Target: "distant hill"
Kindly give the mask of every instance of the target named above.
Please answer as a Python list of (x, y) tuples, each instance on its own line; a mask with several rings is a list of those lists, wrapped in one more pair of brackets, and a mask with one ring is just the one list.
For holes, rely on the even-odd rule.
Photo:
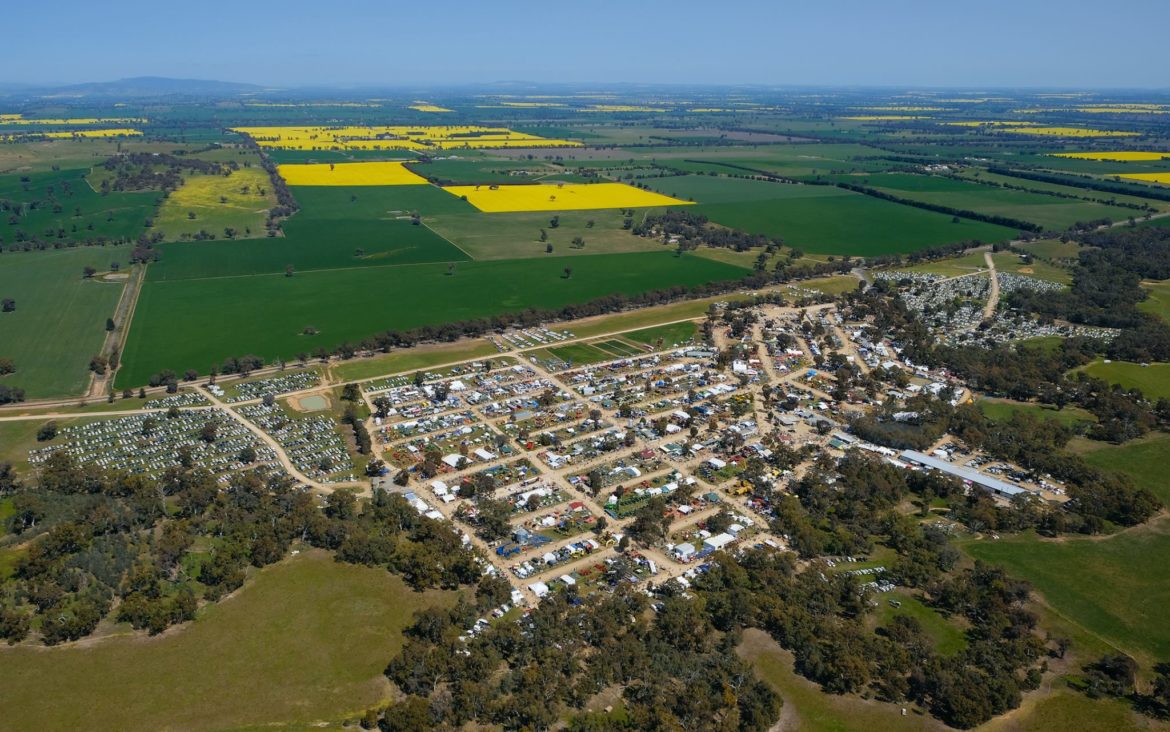
[(180, 79), (144, 76), (105, 82), (96, 82), (36, 88), (24, 87), (19, 89), (20, 93), (27, 95), (51, 96), (114, 97), (124, 98), (168, 96), (229, 96), (260, 91), (265, 87), (251, 84), (210, 80)]

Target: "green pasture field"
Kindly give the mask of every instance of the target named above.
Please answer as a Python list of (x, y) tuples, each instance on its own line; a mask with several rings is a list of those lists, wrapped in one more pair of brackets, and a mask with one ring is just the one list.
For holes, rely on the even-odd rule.
[[(436, 233), (477, 260), (532, 258), (657, 251), (665, 248), (661, 243), (634, 235), (623, 227), (624, 218), (618, 209), (556, 213), (542, 212), (442, 214), (424, 219), (424, 223)], [(584, 248), (574, 248), (571, 243), (576, 236), (586, 241)], [(657, 208), (635, 212), (636, 222)], [(548, 242), (539, 242), (541, 228), (545, 230)], [(550, 221), (554, 216), (558, 217), (558, 226), (552, 229)], [(547, 244), (553, 244), (553, 253), (546, 253)]]
[(698, 332), (698, 325), (692, 321), (672, 323), (624, 333), (623, 337), (628, 340), (655, 346), (660, 338), (665, 348), (675, 344), (684, 343), (694, 338)]
[[(971, 556), (1003, 565), (1014, 575), (1030, 581), (1061, 618), (1113, 647), (1136, 657), (1146, 668), (1170, 655), (1170, 625), (1160, 622), (1170, 596), (1170, 567), (1163, 559), (1170, 550), (1170, 522), (1164, 516), (1109, 537), (1044, 540), (1030, 533), (997, 541), (986, 540), (968, 543), (963, 547)], [(1098, 469), (1124, 473), (1165, 501), (1170, 501), (1170, 487), (1164, 479), (1165, 457), (1170, 449), (1170, 435), (1158, 433), (1118, 446), (1077, 438), (1069, 447)]]
[[(5, 214), (5, 226), (0, 232), (0, 238), (8, 243), (14, 243), (16, 230), (51, 241), (78, 241), (102, 237), (116, 240), (133, 239), (145, 231), (145, 220), (153, 216), (163, 194), (156, 192), (113, 192), (103, 196), (94, 190), (86, 179), (87, 169), (0, 176), (0, 199), (24, 203), (41, 202), (36, 209), (25, 208), (15, 224), (6, 223), (10, 213)], [(54, 189), (52, 196), (57, 205), (48, 204), (48, 188)]]
[[(641, 330), (678, 320), (702, 317), (714, 303), (747, 300), (746, 294), (733, 293), (713, 297), (682, 301), (660, 306), (648, 307), (621, 313), (590, 317), (585, 319), (557, 323), (547, 326), (553, 330), (569, 329), (576, 337), (586, 337), (602, 335), (625, 331), (634, 331)], [(624, 332), (622, 337), (628, 337)]]
[(122, 283), (82, 279), (83, 268), (89, 266), (102, 272), (118, 261), (128, 273), (129, 245), (26, 252), (13, 252), (0, 255), (0, 298), (13, 298), (17, 304), (14, 312), (0, 313), (0, 356), (10, 358), (15, 362), (17, 372), (0, 378), (0, 383), (24, 388), (27, 399), (68, 396), (83, 392), (88, 384), (88, 366), (90, 358), (99, 352), (104, 341), (106, 319), (113, 315), (123, 288)]
[(613, 360), (616, 356), (591, 344), (575, 343), (563, 346), (549, 347), (545, 349), (548, 353), (564, 362), (570, 362), (575, 366), (585, 365)]
[(595, 341), (590, 344), (595, 347), (610, 352), (619, 357), (628, 357), (638, 355), (645, 353), (644, 349), (636, 346), (620, 338), (614, 338), (609, 340), (599, 341)]
[(1139, 309), (1158, 316), (1170, 323), (1170, 280), (1162, 281), (1148, 281), (1143, 283), (1143, 287), (1150, 291), (1147, 299), (1138, 305)]
[[(936, 610), (924, 604), (918, 596), (902, 588), (891, 593), (879, 595), (877, 599), (878, 605), (873, 614), (876, 623), (882, 627), (888, 627), (896, 616), (911, 616), (920, 622), (927, 637), (931, 639), (937, 652), (945, 656), (951, 656), (966, 648), (967, 642), (964, 631), (955, 620), (946, 618)], [(896, 608), (889, 603), (891, 599), (901, 604)]]
[(1112, 384), (1118, 384), (1127, 389), (1138, 388), (1147, 398), (1156, 399), (1163, 397), (1170, 398), (1170, 364), (1160, 363), (1152, 363), (1147, 366), (1132, 362), (1116, 361), (1107, 364), (1102, 361), (1096, 361), (1081, 369), (1088, 374)]
[(1116, 220), (1127, 218), (1136, 212), (1131, 210), (1087, 201), (1064, 198), (1001, 188), (936, 176), (917, 175), (904, 173), (885, 173), (867, 175), (839, 176), (835, 180), (869, 186), (903, 198), (989, 215), (1002, 216), (1040, 225), (1049, 230), (1064, 230), (1076, 222), (1104, 218)]
[(268, 210), (277, 204), (268, 174), (259, 167), (241, 168), (227, 176), (217, 175), (189, 176), (180, 187), (169, 195), (160, 207), (154, 221), (154, 229), (163, 234), (167, 240), (178, 240), (183, 234), (194, 235), (203, 230), (220, 238), (225, 237), (225, 229), (231, 227), (237, 231), (237, 237), (264, 237)]
[[(960, 175), (973, 179), (1024, 187), (1033, 190), (1048, 191), (1090, 199), (1094, 198), (1121, 203), (1152, 206), (1156, 212), (1170, 209), (1170, 202), (1093, 190), (1074, 185), (1064, 185), (1016, 178), (993, 173), (981, 169), (961, 171)], [(1127, 216), (1119, 217), (1114, 220), (1123, 220), (1131, 217), (1140, 218), (1143, 212), (1126, 208)], [(1166, 170), (1164, 165), (1160, 170)]]
[(908, 271), (938, 274), (949, 277), (971, 274), (980, 270), (988, 270), (983, 251), (977, 251), (951, 258), (936, 260), (908, 267), (895, 267), (895, 271)]
[[(12, 465), (18, 472), (24, 472), (29, 468), (28, 457), (28, 451), (40, 445), (36, 440), (37, 431), (49, 420), (45, 420), (27, 420), (4, 422), (0, 422), (0, 464), (5, 463)], [(56, 420), (59, 425), (64, 426), (68, 420)], [(4, 519), (0, 519), (0, 527), (6, 526)], [(0, 506), (7, 506), (11, 508), (11, 503), (0, 503)], [(0, 531), (6, 532), (7, 528), (0, 528)]]
[(1139, 221), (1138, 226), (1150, 227), (1148, 226), (1163, 228), (1170, 227), (1170, 217), (1158, 218), (1145, 221)]
[(218, 730), (271, 726), (304, 729), (358, 715), (368, 707), (387, 702), (389, 690), (382, 671), (402, 644), (402, 631), (418, 608), (450, 602), (450, 593), (414, 593), (387, 571), (339, 563), (324, 552), (308, 551), (255, 573), (242, 590), (226, 600), (200, 610), (195, 621), (157, 638), (117, 637), (49, 649), (27, 646), (0, 648), (0, 716), (8, 727), (23, 729)]
[(449, 344), (428, 344), (377, 356), (345, 362), (331, 368), (332, 373), (338, 380), (347, 381), (368, 379), (388, 374), (411, 372), (450, 363), (483, 358), (492, 358), (498, 355), (498, 351), (492, 343), (483, 339), (475, 339)]
[(990, 398), (980, 398), (977, 403), (980, 409), (987, 418), (998, 421), (1008, 420), (1016, 413), (1027, 413), (1040, 419), (1049, 419), (1054, 420), (1065, 426), (1071, 426), (1081, 422), (1093, 422), (1097, 419), (1090, 413), (1080, 408), (1067, 406), (1063, 409), (1059, 410), (1052, 406), (1037, 403), (1019, 402), (1004, 399)]
[[(720, 247), (701, 246), (688, 252), (683, 256), (696, 256), (736, 265), (746, 268), (754, 268), (762, 249), (754, 248), (742, 251), (736, 251), (730, 248)], [(787, 258), (782, 249), (768, 258), (765, 268), (770, 271), (779, 257)]]
[(1170, 435), (1158, 432), (1119, 446), (1081, 438), (1070, 444), (1089, 464), (1100, 469), (1127, 473), (1139, 484), (1151, 490), (1165, 503), (1170, 505), (1170, 485), (1165, 478), (1166, 455), (1170, 455)]
[[(361, 267), (300, 272), (290, 278), (282, 274), (160, 281), (152, 279), (144, 285), (118, 377), (119, 385), (138, 386), (162, 368), (205, 370), (228, 357), (254, 353), (268, 360), (358, 340), (378, 332), (482, 317), (529, 308), (554, 308), (614, 293), (634, 294), (662, 287), (736, 279), (747, 273), (744, 269), (695, 257), (678, 258), (666, 251), (604, 256), (459, 263), (453, 276), (444, 263), (391, 267)], [(301, 335), (307, 325), (319, 330), (316, 336)], [(572, 267), (572, 277), (565, 278), (563, 268)]]
[(705, 215), (714, 222), (748, 232), (783, 238), (786, 244), (809, 252), (869, 256), (910, 252), (930, 246), (965, 240), (998, 241), (1012, 239), (1016, 232), (1008, 228), (964, 219), (953, 224), (952, 217), (886, 201), (830, 186), (794, 186), (763, 182), (690, 176), (651, 181), (651, 187), (664, 193), (674, 193), (701, 201), (704, 193), (713, 197), (713, 185), (725, 180), (739, 187), (746, 182), (775, 192), (774, 198), (701, 203), (687, 210)]
[(1170, 565), (1163, 561), (1170, 549), (1170, 526), (1165, 519), (1156, 519), (1149, 525), (1138, 527), (1107, 538), (1074, 538), (1046, 540), (1027, 534), (995, 541), (987, 539), (966, 544), (964, 548), (972, 557), (1005, 567), (1012, 575), (1028, 580), (1058, 613), (1148, 666), (1170, 656), (1170, 625), (1161, 621), (1170, 598)]
[(1038, 257), (1049, 259), (1077, 259), (1082, 248), (1075, 242), (1062, 242), (1056, 239), (1043, 239), (1016, 245), (1020, 248)]
[(1045, 261), (1035, 259), (1030, 263), (1024, 263), (1018, 254), (1007, 251), (1002, 251), (991, 255), (998, 271), (1007, 273), (1020, 275), (1063, 284), (1069, 284), (1072, 280), (1072, 273), (1070, 269), (1051, 264)]
[(112, 140), (93, 139), (73, 139), (0, 144), (0, 174), (38, 172), (50, 172), (54, 166), (62, 170), (85, 169), (98, 165), (119, 152), (148, 152), (171, 153), (178, 149), (184, 149), (190, 146), (173, 142), (149, 141), (139, 139), (111, 141)]
[(791, 283), (791, 288), (815, 290), (830, 295), (836, 295), (856, 291), (860, 281), (852, 275), (834, 275)]

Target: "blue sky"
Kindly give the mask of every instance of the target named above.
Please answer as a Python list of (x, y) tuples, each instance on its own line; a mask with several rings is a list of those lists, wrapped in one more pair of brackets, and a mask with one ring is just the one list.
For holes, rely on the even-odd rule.
[(21, 2), (5, 8), (0, 57), (0, 81), (36, 83), (95, 81), (146, 75), (243, 81), (284, 86), (335, 84), (402, 86), (522, 80), (540, 82), (623, 82), (808, 85), (1016, 87), (1127, 87), (1170, 88), (1170, 68), (1164, 52), (1170, 5), (1166, 0), (984, 0), (960, 3), (953, 0), (672, 0), (581, 0), (536, 2), (513, 0), (331, 0), (204, 0), (184, 3), (165, 0), (55, 0), (39, 3)]

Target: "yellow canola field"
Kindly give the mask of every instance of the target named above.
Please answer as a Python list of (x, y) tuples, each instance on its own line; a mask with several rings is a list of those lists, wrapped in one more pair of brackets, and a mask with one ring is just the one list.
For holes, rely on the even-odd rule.
[(542, 211), (563, 211), (685, 205), (690, 203), (668, 196), (618, 183), (598, 183), (594, 184), (572, 184), (477, 186), (450, 186), (443, 189), (449, 193), (464, 198), (481, 211), (489, 213)]
[(417, 104), (410, 105), (409, 108), (416, 111), (432, 113), (448, 113), (453, 112), (453, 110), (428, 103), (415, 103)]
[(1044, 136), (1069, 137), (1118, 137), (1137, 136), (1138, 133), (1130, 132), (1061, 127), (1028, 126), (1015, 128), (1000, 128), (1000, 131), (1008, 133)]
[(428, 184), (427, 180), (406, 168), (401, 162), (362, 162), (360, 163), (318, 164), (287, 164), (278, 166), (278, 171), (289, 186), (387, 186)]
[(581, 142), (551, 139), (498, 127), (463, 126), (266, 126), (232, 128), (235, 132), (248, 135), (262, 147), (299, 150), (426, 150), (481, 149), (519, 147), (581, 147)]
[(1135, 180), (1145, 182), (1151, 182), (1164, 185), (1170, 185), (1170, 172), (1163, 172), (1159, 173), (1123, 174), (1119, 175), (1122, 178)]
[(1114, 151), (1110, 152), (1090, 152), (1056, 153), (1051, 156), (1067, 158), (1118, 162), (1137, 161), (1152, 161), (1170, 158), (1170, 152), (1124, 151)]

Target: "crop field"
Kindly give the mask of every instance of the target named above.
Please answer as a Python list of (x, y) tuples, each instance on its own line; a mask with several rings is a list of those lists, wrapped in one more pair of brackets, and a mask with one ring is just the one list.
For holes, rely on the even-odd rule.
[(802, 144), (770, 145), (752, 149), (717, 147), (655, 156), (670, 167), (692, 172), (746, 173), (742, 168), (761, 171), (789, 178), (809, 178), (835, 172), (877, 171), (887, 168), (888, 164), (878, 161), (853, 159), (860, 156), (873, 157), (874, 149), (852, 144)]
[(1000, 127), (997, 131), (1007, 133), (1048, 137), (1085, 138), (1102, 137), (1127, 137), (1138, 136), (1138, 133), (1133, 132), (1087, 128), (1059, 127), (1055, 126), (1028, 126), (1024, 127)]
[(299, 187), (294, 190), (302, 209), (283, 224), (285, 236), (244, 241), (219, 240), (160, 245), (161, 259), (149, 267), (148, 280), (160, 281), (284, 273), (290, 264), (296, 272), (321, 269), (349, 268), (466, 260), (468, 255), (423, 225), (413, 225), (408, 212), (418, 210), (453, 210), (470, 210), (470, 206), (433, 187), (424, 185), (346, 188), (324, 187)]
[(160, 261), (151, 265), (148, 277), (152, 281), (250, 275), (283, 274), (290, 263), (296, 272), (315, 269), (338, 269), (467, 260), (467, 254), (426, 227), (412, 224), (410, 212), (467, 212), (474, 208), (432, 186), (376, 186), (352, 188), (325, 186), (296, 187), (295, 195), (302, 208), (283, 225), (284, 236), (250, 241), (224, 240), (162, 244)]
[(989, 215), (1007, 217), (1040, 225), (1051, 230), (1064, 230), (1076, 222), (1103, 218), (1124, 219), (1134, 214), (1132, 210), (1086, 201), (1006, 189), (977, 183), (969, 183), (948, 178), (898, 173), (842, 177), (837, 179), (877, 188), (903, 198)]
[[(736, 279), (747, 273), (741, 268), (696, 257), (676, 257), (672, 251), (581, 257), (559, 257), (491, 262), (460, 261), (452, 272), (447, 264), (329, 268), (284, 276), (283, 272), (256, 276), (166, 280), (150, 279), (143, 289), (118, 376), (119, 385), (144, 384), (150, 375), (164, 368), (204, 370), (228, 357), (254, 353), (271, 360), (359, 339), (374, 333), (483, 317), (528, 308), (553, 308), (614, 293), (634, 294), (657, 288)], [(316, 329), (316, 335), (302, 335), (307, 326)], [(208, 338), (191, 338), (190, 333), (208, 333)], [(571, 276), (565, 277), (564, 267), (571, 267)]]
[(0, 241), (9, 242), (17, 240), (17, 231), (52, 241), (80, 241), (104, 238), (114, 240), (134, 239), (145, 230), (146, 219), (152, 216), (162, 195), (156, 192), (112, 192), (104, 196), (94, 190), (86, 178), (88, 170), (63, 171), (0, 176), (0, 199), (24, 204), (18, 214), (6, 212), (7, 225), (0, 232)]
[[(965, 171), (960, 175), (978, 180), (1015, 186), (1021, 186), (1031, 191), (1044, 191), (1082, 198), (1100, 198), (1121, 204), (1148, 205), (1155, 211), (1161, 211), (1170, 208), (1170, 203), (1137, 196), (1111, 193), (1107, 194), (1076, 186), (1075, 184), (1068, 185), (1020, 179), (980, 170), (975, 172)], [(1117, 217), (1123, 219), (1132, 216), (1138, 217), (1142, 212), (1130, 209)], [(1140, 190), (1140, 185), (1133, 184), (1135, 192)], [(1117, 170), (1117, 165), (1110, 166), (1114, 174)], [(1087, 161), (1066, 161), (1075, 162), (1087, 163)]]
[[(999, 241), (1011, 239), (1017, 233), (1008, 228), (964, 219), (955, 224), (949, 216), (878, 199), (831, 186), (798, 186), (759, 181), (733, 180), (734, 187), (742, 189), (739, 200), (698, 204), (693, 211), (705, 215), (712, 221), (733, 228), (783, 239), (787, 245), (814, 253), (868, 256), (909, 252), (929, 246), (964, 240)], [(653, 180), (653, 187), (680, 197), (691, 197), (702, 202), (722, 180), (703, 175)], [(764, 191), (774, 194), (763, 199)], [(754, 184), (754, 190), (744, 183)]]
[[(424, 218), (424, 224), (477, 260), (487, 260), (558, 256), (574, 256), (641, 251), (657, 251), (664, 248), (661, 243), (634, 235), (623, 227), (624, 218), (618, 210), (600, 210), (596, 211), (557, 213), (557, 227), (550, 226), (551, 214), (528, 212), (491, 214), (490, 225), (485, 225), (484, 213), (446, 214)], [(584, 242), (584, 246), (575, 246), (572, 241), (578, 237)], [(546, 241), (539, 241), (543, 229)], [(549, 245), (553, 247), (553, 253), (546, 252)]]
[(677, 198), (696, 201), (703, 204), (742, 203), (757, 201), (770, 201), (780, 198), (813, 198), (825, 195), (825, 186), (820, 186), (702, 175), (684, 175), (654, 179), (652, 186)]
[(401, 646), (402, 632), (416, 609), (449, 602), (450, 595), (436, 592), (414, 593), (389, 572), (340, 563), (323, 552), (312, 551), (261, 570), (230, 600), (204, 609), (192, 624), (157, 638), (115, 637), (81, 645), (49, 649), (32, 647), (0, 648), (0, 683), (7, 691), (0, 699), (0, 715), (9, 727), (25, 729), (93, 728), (131, 730), (183, 729), (200, 730), (236, 729), (277, 723), (294, 728), (315, 727), (321, 720), (335, 722), (384, 701), (387, 691), (382, 669)]
[(171, 243), (159, 245), (160, 260), (149, 267), (148, 280), (155, 282), (272, 274), (284, 275), (289, 265), (298, 274), (313, 270), (459, 261), (469, 259), (466, 254), (424, 226), (411, 224), (409, 220), (355, 220), (339, 228), (334, 220), (323, 218), (312, 219), (305, 217), (287, 223), (285, 237), (258, 239)]
[(1162, 185), (1170, 185), (1170, 172), (1159, 172), (1157, 173), (1129, 173), (1121, 174), (1120, 177), (1143, 182), (1150, 182)]
[(1134, 161), (1154, 161), (1170, 158), (1170, 152), (1142, 151), (1115, 151), (1109, 152), (1103, 151), (1101, 152), (1077, 152), (1053, 153), (1054, 157), (1103, 161), (1125, 162)]
[(237, 236), (264, 236), (267, 212), (276, 202), (271, 183), (264, 170), (254, 167), (246, 168), (242, 167), (228, 175), (197, 175), (188, 177), (181, 186), (164, 200), (154, 221), (154, 228), (170, 240), (204, 231), (222, 238), (227, 228), (235, 229)]
[(687, 202), (619, 183), (590, 184), (511, 185), (491, 186), (450, 186), (442, 189), (453, 195), (464, 199), (481, 211), (488, 213), (543, 211), (566, 211), (687, 205)]
[(285, 164), (278, 166), (278, 171), (289, 186), (385, 186), (426, 184), (426, 180), (414, 173), (399, 162), (361, 162), (353, 163)]
[(405, 185), (401, 186), (370, 186), (362, 187), (310, 186), (298, 187), (293, 190), (293, 195), (302, 209), (288, 220), (291, 222), (306, 212), (313, 218), (324, 218), (342, 222), (358, 219), (374, 219), (381, 220), (407, 217), (416, 212), (424, 217), (442, 214), (472, 213), (477, 210), (467, 202), (446, 193), (441, 189), (430, 185)]
[(106, 318), (113, 315), (123, 284), (82, 279), (83, 268), (89, 266), (101, 271), (108, 270), (112, 262), (119, 262), (127, 271), (130, 246), (84, 247), (45, 251), (4, 253), (0, 258), (0, 298), (15, 299), (16, 311), (0, 314), (0, 356), (14, 360), (17, 372), (0, 378), (0, 383), (24, 388), (28, 399), (65, 396), (82, 392), (88, 383), (88, 364), (91, 357), (100, 351), (105, 335)]
[(260, 147), (299, 150), (440, 150), (557, 147), (579, 147), (581, 143), (573, 141), (550, 139), (501, 127), (461, 126), (275, 126), (271, 127), (236, 127), (233, 131), (250, 136)]

